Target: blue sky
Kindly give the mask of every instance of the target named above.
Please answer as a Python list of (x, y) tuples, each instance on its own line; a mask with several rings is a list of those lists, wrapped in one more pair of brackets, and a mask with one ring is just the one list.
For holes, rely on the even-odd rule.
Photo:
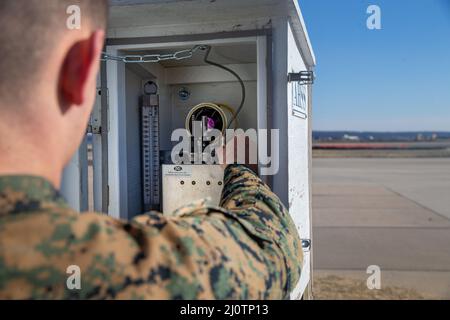
[[(316, 70), (317, 80), (314, 86), (313, 119), (314, 130), (408, 131), (413, 130), (450, 131), (450, 0), (305, 0), (300, 0), (300, 4), (318, 63)], [(378, 5), (381, 9), (382, 30), (369, 30), (366, 26), (366, 21), (369, 16), (366, 12), (368, 5)]]

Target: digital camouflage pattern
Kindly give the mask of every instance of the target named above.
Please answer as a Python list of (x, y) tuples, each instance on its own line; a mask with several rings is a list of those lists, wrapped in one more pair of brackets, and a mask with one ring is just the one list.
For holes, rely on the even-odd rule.
[[(92, 213), (79, 214), (69, 209), (57, 191), (45, 179), (23, 176), (0, 176), (0, 299), (282, 299), (287, 298), (300, 277), (302, 258), (301, 243), (294, 225), (286, 209), (265, 184), (248, 169), (242, 166), (229, 166), (225, 172), (225, 185), (222, 197), (221, 207), (211, 207), (198, 203), (179, 210), (176, 217), (165, 217), (160, 213), (153, 212), (139, 217), (130, 222), (116, 220), (105, 215)], [(81, 290), (68, 290), (66, 283), (69, 276), (66, 272), (69, 265), (78, 265), (81, 270)]]

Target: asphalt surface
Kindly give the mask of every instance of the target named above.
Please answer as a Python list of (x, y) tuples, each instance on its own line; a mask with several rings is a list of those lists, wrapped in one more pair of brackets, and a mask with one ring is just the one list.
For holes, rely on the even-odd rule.
[(380, 266), (382, 287), (395, 286), (415, 290), (423, 296), (442, 299), (450, 299), (450, 159), (313, 159), (313, 197), (314, 261), (315, 277), (339, 276), (365, 282), (369, 276), (366, 272), (368, 266), (375, 265)]

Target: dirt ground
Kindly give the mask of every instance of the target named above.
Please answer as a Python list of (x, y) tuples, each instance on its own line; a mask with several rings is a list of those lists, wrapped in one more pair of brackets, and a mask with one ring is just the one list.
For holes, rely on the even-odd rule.
[(319, 300), (413, 300), (434, 299), (430, 296), (424, 296), (413, 290), (396, 287), (383, 287), (379, 290), (369, 290), (367, 287), (365, 282), (360, 280), (331, 275), (324, 277), (316, 277), (314, 280), (314, 290), (313, 288), (314, 299)]

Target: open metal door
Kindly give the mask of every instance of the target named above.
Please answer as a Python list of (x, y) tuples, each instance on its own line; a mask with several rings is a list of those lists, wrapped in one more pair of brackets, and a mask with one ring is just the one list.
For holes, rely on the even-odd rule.
[(109, 205), (108, 169), (108, 132), (109, 128), (108, 113), (108, 93), (106, 75), (106, 62), (102, 62), (101, 67), (100, 74), (97, 81), (97, 95), (89, 126), (92, 137), (92, 151), (91, 155), (92, 173), (91, 182), (93, 203), (92, 206), (94, 211), (107, 214)]
[(288, 25), (288, 55), (287, 59), (288, 75), (288, 93), (287, 98), (288, 104), (287, 113), (288, 138), (289, 202), (289, 210), (297, 227), (299, 234), (302, 239), (302, 244), (304, 257), (301, 278), (299, 283), (292, 294), (293, 299), (299, 298), (311, 284), (312, 276), (312, 261), (311, 252), (312, 249), (311, 220), (311, 143), (310, 139), (311, 133), (310, 100), (311, 87), (313, 80), (313, 74), (307, 66), (295, 39), (290, 25)]
[(97, 95), (94, 107), (87, 130), (86, 135), (78, 150), (64, 170), (61, 188), (61, 192), (71, 208), (78, 212), (92, 211), (108, 213), (108, 164), (107, 157), (108, 151), (107, 147), (108, 109), (108, 96), (106, 86), (106, 75), (104, 66), (102, 62), (102, 71), (97, 82)]
[(78, 212), (88, 211), (88, 170), (87, 147), (87, 136), (83, 141), (80, 147), (64, 170), (61, 186), (61, 193), (72, 209)]

